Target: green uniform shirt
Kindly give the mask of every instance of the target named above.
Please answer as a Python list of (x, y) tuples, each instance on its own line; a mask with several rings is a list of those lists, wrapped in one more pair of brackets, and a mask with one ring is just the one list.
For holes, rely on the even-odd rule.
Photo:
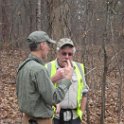
[(71, 86), (71, 82), (72, 81), (63, 79), (57, 88), (56, 89), (50, 79), (50, 77), (46, 69), (42, 60), (31, 54), (30, 54), (28, 58), (21, 64), (20, 65), (18, 69), (16, 85), (18, 102), (19, 104), (20, 111), (25, 113), (29, 115), (30, 116), (37, 118), (47, 118), (52, 117), (53, 114), (52, 105), (56, 104), (62, 101), (65, 95), (65, 94), (69, 88), (70, 84)]

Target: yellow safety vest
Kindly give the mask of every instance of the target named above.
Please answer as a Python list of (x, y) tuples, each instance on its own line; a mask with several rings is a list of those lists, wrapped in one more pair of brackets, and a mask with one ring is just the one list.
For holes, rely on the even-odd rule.
[[(77, 95), (78, 93), (77, 98), (77, 108), (76, 112), (79, 118), (82, 120), (83, 112), (81, 110), (81, 103), (82, 95), (82, 91), (84, 87), (83, 77), (84, 75), (84, 65), (80, 63), (74, 62), (73, 60), (73, 66), (76, 68), (74, 69), (78, 82), (78, 91)], [(49, 64), (51, 64), (51, 70), (50, 68), (51, 73), (50, 71), (50, 77), (54, 76), (56, 72), (57, 68), (56, 67), (56, 60), (51, 61)], [(48, 65), (46, 64), (47, 69), (48, 67)], [(81, 72), (82, 69), (82, 73)], [(81, 74), (83, 73), (83, 75)]]

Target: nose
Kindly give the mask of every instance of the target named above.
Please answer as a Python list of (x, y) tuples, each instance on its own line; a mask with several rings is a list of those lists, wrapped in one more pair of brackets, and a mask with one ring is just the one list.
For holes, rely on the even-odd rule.
[(65, 58), (69, 58), (69, 55), (67, 54), (66, 53)]

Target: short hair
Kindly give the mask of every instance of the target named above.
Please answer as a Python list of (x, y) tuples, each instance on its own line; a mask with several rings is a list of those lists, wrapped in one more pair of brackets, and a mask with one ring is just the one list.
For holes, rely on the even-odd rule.
[(56, 50), (58, 51), (67, 47), (72, 48), (73, 48), (73, 54), (75, 54), (76, 50), (77, 49), (73, 46), (69, 44), (67, 44), (63, 46), (59, 49)]
[(38, 47), (40, 43), (32, 42), (34, 43), (29, 44), (29, 47), (30, 51), (37, 51), (38, 49)]

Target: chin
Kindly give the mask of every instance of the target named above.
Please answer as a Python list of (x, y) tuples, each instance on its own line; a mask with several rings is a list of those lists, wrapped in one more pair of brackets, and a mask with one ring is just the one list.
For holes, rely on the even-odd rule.
[(44, 59), (47, 59), (49, 57), (45, 56)]
[(42, 56), (43, 59), (47, 59), (47, 54), (46, 56)]

